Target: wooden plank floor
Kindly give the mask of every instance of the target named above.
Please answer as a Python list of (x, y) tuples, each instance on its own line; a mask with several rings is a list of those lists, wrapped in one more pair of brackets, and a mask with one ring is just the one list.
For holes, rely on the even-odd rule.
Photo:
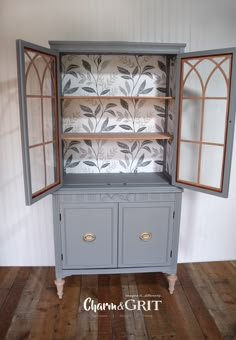
[[(178, 264), (178, 279), (174, 295), (170, 295), (167, 290), (167, 281), (165, 275), (158, 273), (111, 275), (74, 276), (66, 278), (63, 300), (57, 298), (54, 283), (54, 267), (39, 267), (35, 268), (21, 267), (0, 267), (0, 339), (17, 340), (23, 339), (64, 340), (83, 339), (87, 340), (158, 339), (166, 339), (195, 340), (208, 339), (212, 340), (223, 339), (229, 340), (236, 339), (236, 261), (222, 262), (183, 264)], [(96, 307), (101, 303), (109, 303), (118, 306), (128, 300), (133, 299), (127, 305), (130, 310), (126, 308), (99, 310), (95, 313), (92, 309), (86, 312), (84, 302), (89, 296)], [(158, 301), (158, 311), (156, 302), (150, 304), (151, 308), (147, 308), (150, 300)], [(138, 308), (138, 301), (144, 301), (143, 307)]]

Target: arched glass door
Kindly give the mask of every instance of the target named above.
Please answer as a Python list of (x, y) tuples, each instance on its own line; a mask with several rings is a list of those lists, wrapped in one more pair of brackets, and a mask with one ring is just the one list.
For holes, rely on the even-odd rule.
[(26, 193), (26, 203), (30, 204), (54, 190), (61, 184), (60, 163), (59, 126), (58, 84), (57, 79), (58, 70), (57, 61), (57, 54), (53, 53), (49, 50), (22, 41), (18, 41), (18, 58), (20, 106), (21, 106), (21, 123), (24, 169)]
[(201, 53), (184, 55), (179, 58), (179, 78), (180, 84), (178, 98), (178, 123), (176, 129), (176, 184), (202, 191), (227, 197), (232, 147), (235, 110), (235, 96), (232, 91), (235, 86), (232, 73), (235, 68), (235, 62), (233, 59), (234, 51), (225, 51), (222, 53), (218, 52), (211, 55), (207, 54), (203, 55)]

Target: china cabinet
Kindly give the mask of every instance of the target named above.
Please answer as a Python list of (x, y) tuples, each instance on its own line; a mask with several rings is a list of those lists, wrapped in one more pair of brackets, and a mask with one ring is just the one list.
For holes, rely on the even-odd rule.
[(17, 40), (19, 93), (26, 202), (28, 205), (53, 192), (54, 231), (56, 267), (56, 283), (59, 297), (62, 298), (64, 278), (70, 274), (121, 273), (159, 271), (169, 274), (169, 291), (173, 293), (176, 274), (182, 188), (187, 188), (227, 198), (228, 193), (235, 115), (235, 48), (183, 54), (184, 44), (110, 42), (81, 42), (49, 41), (50, 49)]

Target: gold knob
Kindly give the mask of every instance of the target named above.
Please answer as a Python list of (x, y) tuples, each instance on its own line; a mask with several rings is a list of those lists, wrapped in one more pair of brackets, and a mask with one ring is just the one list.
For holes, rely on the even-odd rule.
[(96, 237), (96, 235), (92, 233), (85, 233), (83, 236), (83, 240), (86, 242), (91, 242), (95, 241)]
[(139, 236), (140, 240), (145, 241), (151, 240), (152, 238), (152, 233), (150, 232), (142, 232)]

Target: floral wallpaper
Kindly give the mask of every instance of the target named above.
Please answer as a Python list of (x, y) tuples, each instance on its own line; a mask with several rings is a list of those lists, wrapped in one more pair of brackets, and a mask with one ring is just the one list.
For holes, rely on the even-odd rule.
[[(164, 96), (168, 93), (166, 78), (168, 73), (167, 66), (167, 58), (163, 56), (115, 55), (63, 55), (62, 60), (62, 94), (67, 97), (80, 96), (88, 96), (84, 98), (63, 100), (63, 132), (72, 132), (164, 132), (166, 125), (166, 101), (149, 98), (151, 96)], [(145, 172), (156, 172), (163, 171), (163, 142), (147, 140), (137, 141), (103, 141), (64, 141), (64, 165), (66, 173)], [(142, 98), (127, 98), (127, 96), (142, 96)]]

